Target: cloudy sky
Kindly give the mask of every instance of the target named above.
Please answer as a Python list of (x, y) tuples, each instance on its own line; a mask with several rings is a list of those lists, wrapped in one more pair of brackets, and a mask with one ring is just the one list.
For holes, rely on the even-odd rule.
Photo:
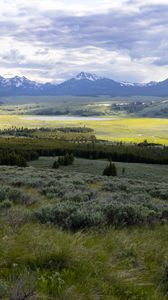
[(81, 71), (93, 72), (99, 75), (112, 78), (121, 81), (144, 82), (168, 78), (168, 0), (0, 0), (0, 76), (11, 77), (15, 75), (23, 75), (31, 79), (41, 81), (50, 81), (59, 82), (64, 80), (73, 76)]

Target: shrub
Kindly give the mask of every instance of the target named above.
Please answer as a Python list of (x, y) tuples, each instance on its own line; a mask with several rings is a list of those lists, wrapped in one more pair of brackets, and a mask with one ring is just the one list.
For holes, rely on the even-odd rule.
[(77, 230), (91, 227), (105, 223), (104, 214), (100, 211), (96, 211), (88, 209), (87, 208), (87, 207), (72, 203), (73, 202), (69, 203), (64, 202), (66, 203), (58, 204), (59, 205), (53, 207), (51, 206), (44, 207), (40, 209), (35, 212), (35, 216), (38, 218), (41, 223), (52, 223), (60, 226), (66, 229)]
[(9, 296), (9, 300), (14, 300), (35, 299), (36, 289), (35, 283), (36, 281), (33, 275), (32, 275), (27, 272), (24, 272), (26, 273), (20, 275), (16, 280), (10, 290), (8, 294)]
[(111, 206), (111, 208), (109, 207), (107, 214), (107, 219), (109, 224), (113, 225), (116, 227), (123, 227), (132, 225), (136, 225), (141, 224), (145, 222), (146, 216), (143, 212), (143, 211), (142, 207), (138, 206), (126, 205), (121, 205), (117, 207)]
[(103, 215), (102, 212), (94, 212), (91, 214), (90, 212), (77, 209), (79, 210), (77, 210), (69, 216), (68, 223), (68, 228), (72, 230), (76, 230), (93, 227), (94, 226), (103, 225), (104, 222), (105, 224), (105, 220)]
[(0, 211), (4, 209), (7, 209), (11, 207), (12, 206), (12, 202), (9, 200), (5, 200), (2, 202), (0, 202)]
[(160, 188), (156, 187), (153, 187), (149, 192), (153, 198), (154, 197), (159, 198), (164, 200), (168, 200), (168, 189), (165, 187), (166, 188), (162, 187), (164, 188), (160, 187), (162, 188), (158, 187)]
[(14, 230), (12, 231), (17, 231), (21, 226), (29, 222), (32, 218), (32, 216), (30, 212), (26, 212), (21, 209), (11, 208), (7, 211), (7, 212), (5, 216), (4, 215), (5, 222)]
[(0, 299), (5, 299), (6, 294), (7, 296), (8, 287), (6, 283), (1, 279), (0, 280)]
[(30, 195), (23, 193), (21, 193), (19, 198), (16, 198), (14, 201), (14, 203), (18, 204), (22, 204), (28, 206), (30, 206), (38, 201), (38, 199)]

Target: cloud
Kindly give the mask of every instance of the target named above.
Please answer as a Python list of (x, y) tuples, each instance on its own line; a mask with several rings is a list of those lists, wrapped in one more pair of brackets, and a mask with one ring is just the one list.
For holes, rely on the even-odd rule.
[(93, 71), (104, 76), (109, 76), (119, 80), (143, 81), (154, 80), (161, 80), (168, 76), (166, 69), (167, 67), (168, 34), (167, 30), (168, 24), (168, 5), (167, 0), (119, 0), (115, 1), (107, 0), (88, 0), (82, 1), (78, 0), (31, 0), (27, 1), (23, 0), (1, 0), (0, 23), (0, 40), (1, 44), (0, 53), (0, 75), (5, 74), (7, 69), (11, 74), (28, 75), (33, 79), (40, 80), (59, 81), (73, 75), (80, 70)]

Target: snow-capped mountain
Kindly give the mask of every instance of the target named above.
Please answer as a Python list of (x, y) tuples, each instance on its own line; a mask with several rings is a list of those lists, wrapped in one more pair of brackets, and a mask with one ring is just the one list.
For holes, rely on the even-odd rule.
[(120, 85), (123, 86), (134, 86), (132, 87), (140, 86), (143, 87), (141, 86), (145, 86), (148, 84), (142, 83), (128, 82), (121, 82)]
[(11, 78), (5, 78), (1, 76), (0, 77), (0, 95), (29, 95), (29, 94), (33, 95), (34, 93), (37, 94), (42, 90), (43, 84), (38, 83), (34, 81), (32, 81), (23, 76), (23, 77), (16, 76)]
[(12, 86), (18, 88), (22, 87), (23, 88), (29, 87), (31, 88), (35, 88), (35, 87), (37, 88), (41, 86), (42, 85), (34, 81), (32, 81), (23, 76), (24, 77), (14, 76), (16, 77), (6, 79), (5, 82), (7, 86)]
[(150, 82), (145, 84), (141, 83), (119, 82), (115, 81), (111, 79), (97, 76), (96, 74), (81, 72), (74, 77), (61, 83), (57, 85), (53, 83), (44, 83), (44, 84), (32, 81), (23, 76), (23, 77), (16, 76), (11, 78), (5, 78), (0, 75), (0, 96), (31, 95), (29, 96), (42, 95), (51, 95), (56, 96), (60, 95), (85, 96), (96, 96), (100, 95), (121, 96), (133, 96), (137, 95), (148, 96), (168, 96), (168, 79), (160, 82)]
[(75, 78), (73, 79), (78, 80), (86, 80), (95, 81), (101, 79), (101, 77), (100, 77), (95, 74), (82, 72), (78, 74), (77, 74)]
[(162, 85), (161, 87), (160, 83), (152, 82), (146, 84), (142, 83), (118, 82), (108, 78), (100, 77), (94, 74), (90, 73), (81, 72), (77, 76), (62, 83), (58, 85), (55, 91), (56, 95), (61, 95), (84, 96), (96, 96), (100, 95), (121, 96), (128, 96), (139, 95), (146, 96), (144, 95), (159, 96), (168, 96), (168, 83)]

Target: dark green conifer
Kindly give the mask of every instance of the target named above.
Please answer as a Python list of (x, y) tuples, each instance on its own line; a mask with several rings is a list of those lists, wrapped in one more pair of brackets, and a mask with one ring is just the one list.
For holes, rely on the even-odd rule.
[(110, 162), (110, 164), (104, 169), (103, 174), (103, 175), (108, 176), (117, 176), (117, 171), (116, 167), (114, 163)]

